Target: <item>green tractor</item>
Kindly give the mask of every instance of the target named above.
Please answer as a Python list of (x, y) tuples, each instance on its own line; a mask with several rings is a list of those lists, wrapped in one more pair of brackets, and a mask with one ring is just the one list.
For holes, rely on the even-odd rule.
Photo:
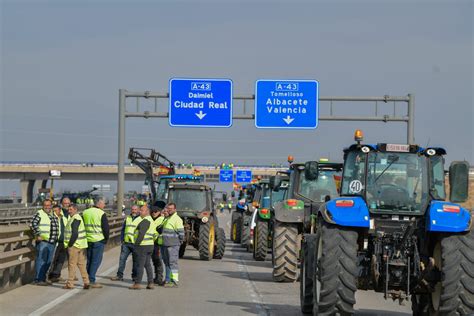
[(175, 202), (178, 215), (182, 218), (185, 230), (185, 242), (180, 246), (179, 257), (183, 257), (186, 249), (187, 245), (191, 245), (199, 251), (200, 259), (205, 260), (222, 259), (225, 251), (225, 234), (224, 229), (219, 227), (218, 220), (214, 204), (212, 188), (202, 183), (178, 183), (169, 184), (168, 191), (168, 202)]
[(256, 223), (253, 232), (253, 258), (257, 261), (265, 261), (268, 252), (272, 245), (272, 237), (271, 235), (273, 224), (271, 220), (271, 210), (273, 205), (283, 200), (288, 186), (288, 178), (286, 172), (281, 175), (281, 183), (279, 187), (271, 188), (269, 184), (263, 187), (262, 194), (263, 198), (256, 217)]
[[(315, 226), (315, 216), (321, 204), (339, 195), (338, 188), (342, 168), (342, 164), (323, 161), (319, 163), (314, 161), (303, 163), (292, 163), (288, 172), (280, 172), (270, 180), (270, 187), (273, 191), (270, 212), (265, 208), (260, 209), (254, 234), (257, 238), (254, 246), (258, 254), (256, 258), (264, 260), (263, 256), (265, 248), (261, 243), (265, 244), (265, 232), (270, 235), (272, 253), (273, 279), (278, 282), (293, 282), (297, 280), (299, 272), (298, 265), (300, 253), (302, 234), (312, 232)], [(318, 171), (314, 177), (314, 168)], [(276, 193), (282, 191), (280, 195)]]

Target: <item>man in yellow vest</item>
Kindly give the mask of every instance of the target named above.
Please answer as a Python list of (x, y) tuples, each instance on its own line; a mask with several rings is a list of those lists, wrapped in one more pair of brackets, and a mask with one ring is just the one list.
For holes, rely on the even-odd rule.
[(160, 285), (164, 285), (163, 275), (164, 269), (160, 252), (160, 246), (162, 246), (158, 244), (158, 229), (162, 227), (165, 218), (161, 211), (161, 209), (157, 206), (153, 206), (151, 212), (151, 216), (155, 223), (157, 229), (153, 252), (151, 258), (153, 263), (155, 274), (154, 283)]
[(35, 272), (35, 276), (34, 283), (38, 285), (45, 286), (52, 284), (46, 281), (47, 273), (53, 259), (55, 246), (58, 239), (59, 231), (59, 226), (57, 218), (52, 213), (51, 206), (52, 208), (52, 201), (46, 198), (43, 202), (43, 208), (37, 211), (32, 220), (31, 227), (35, 237), (36, 245)]
[[(122, 243), (121, 247), (121, 251), (119, 259), (119, 265), (118, 270), (116, 276), (111, 278), (112, 281), (123, 281), (123, 276), (128, 256), (133, 253), (134, 243), (134, 232), (137, 226), (142, 220), (140, 216), (140, 210), (138, 205), (132, 205), (131, 210), (131, 214), (126, 217), (122, 227), (121, 238)], [(136, 275), (135, 271), (132, 268), (132, 279), (135, 279)]]
[(176, 203), (168, 203), (166, 207), (169, 215), (165, 220), (163, 224), (163, 258), (166, 269), (165, 287), (178, 287), (179, 278), (178, 269), (179, 250), (180, 246), (184, 241), (184, 230), (183, 221), (176, 212)]
[(156, 236), (156, 226), (150, 214), (150, 210), (147, 205), (143, 205), (140, 210), (140, 216), (142, 220), (137, 226), (134, 232), (134, 236), (135, 240), (133, 254), (132, 254), (134, 269), (136, 273), (136, 277), (134, 280), (134, 284), (128, 289), (136, 290), (140, 290), (141, 288), (140, 284), (142, 280), (144, 272), (144, 269), (146, 269), (148, 283), (146, 289), (154, 289), (153, 278), (153, 270), (151, 266), (151, 257), (154, 247), (154, 240)]
[(102, 284), (96, 283), (96, 273), (102, 261), (104, 249), (109, 237), (109, 227), (107, 218), (103, 209), (105, 206), (105, 199), (98, 197), (95, 202), (95, 206), (87, 209), (83, 212), (83, 216), (86, 233), (87, 243), (88, 241), (87, 256), (87, 272), (89, 276), (92, 288), (102, 288)]
[(61, 207), (58, 204), (52, 207), (53, 213), (57, 219), (59, 223), (59, 235), (57, 245), (55, 249), (54, 259), (53, 259), (50, 271), (49, 272), (49, 279), (52, 283), (62, 281), (60, 277), (62, 268), (67, 256), (67, 252), (64, 246), (64, 233), (68, 220), (63, 214)]
[(68, 267), (68, 280), (63, 289), (74, 289), (74, 282), (76, 274), (76, 270), (78, 267), (84, 284), (82, 288), (89, 289), (90, 285), (90, 281), (86, 269), (86, 261), (85, 250), (87, 247), (87, 241), (85, 227), (82, 217), (78, 213), (76, 204), (71, 204), (68, 209), (69, 217), (64, 234), (64, 246), (67, 250), (69, 256)]

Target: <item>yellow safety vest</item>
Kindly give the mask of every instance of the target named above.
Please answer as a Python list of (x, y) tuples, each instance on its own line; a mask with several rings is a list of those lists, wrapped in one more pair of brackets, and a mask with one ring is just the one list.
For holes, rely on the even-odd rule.
[(68, 221), (65, 229), (64, 240), (64, 246), (67, 248), (72, 234), (72, 224), (74, 220), (79, 220), (80, 222), (78, 229), (78, 236), (73, 246), (80, 249), (84, 249), (88, 247), (85, 228), (84, 222), (82, 218), (79, 214), (75, 214), (74, 216), (70, 217)]
[(139, 216), (138, 216), (134, 218), (130, 215), (126, 218), (125, 222), (124, 237), (124, 242), (127, 243), (133, 243), (135, 242), (135, 238), (134, 234), (135, 230), (138, 225), (138, 224), (144, 219)]
[(48, 241), (49, 241), (50, 236), (51, 224), (51, 220), (48, 214), (42, 209), (41, 209), (36, 213), (40, 215), (39, 230), (39, 235), (43, 240)]
[[(161, 227), (163, 224), (165, 219), (166, 218), (162, 215), (155, 219), (155, 224), (157, 229)], [(160, 235), (156, 229), (155, 239), (157, 244), (159, 245), (163, 245), (163, 238), (161, 233)]]
[(101, 218), (105, 212), (98, 208), (92, 207), (87, 209), (83, 212), (83, 216), (86, 233), (87, 241), (90, 242), (97, 242), (103, 240), (104, 238), (101, 225)]
[(176, 212), (170, 216), (165, 219), (163, 226), (163, 244), (167, 246), (171, 246), (180, 245), (179, 233), (184, 234), (184, 230), (183, 221)]
[[(150, 222), (150, 225), (141, 243), (140, 242), (140, 246), (153, 245), (154, 243), (154, 238), (156, 230), (156, 226), (155, 223), (151, 217), (152, 216), (147, 216), (142, 219), (142, 221), (146, 220)], [(138, 237), (139, 230), (138, 229), (138, 224), (136, 229), (135, 227), (134, 236), (135, 241)]]

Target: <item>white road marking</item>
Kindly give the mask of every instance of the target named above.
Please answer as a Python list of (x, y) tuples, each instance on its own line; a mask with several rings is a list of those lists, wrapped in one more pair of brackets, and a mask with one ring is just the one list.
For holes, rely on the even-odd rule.
[[(66, 293), (60, 296), (54, 300), (43, 306), (34, 311), (27, 316), (39, 316), (53, 308), (83, 290), (79, 288), (75, 288), (77, 289), (70, 290)], [(118, 269), (118, 264), (101, 273), (101, 274), (106, 275), (108, 275), (114, 271)], [(97, 277), (97, 280), (106, 279), (103, 277)], [(93, 288), (92, 291), (94, 291)]]

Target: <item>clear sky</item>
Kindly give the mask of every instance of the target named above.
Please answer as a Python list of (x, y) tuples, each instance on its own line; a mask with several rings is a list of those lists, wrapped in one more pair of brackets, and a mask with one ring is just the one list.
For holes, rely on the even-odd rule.
[[(444, 146), (448, 152), (447, 161), (465, 159), (474, 164), (473, 123), (473, 1), (133, 1), (18, 1), (1, 1), (0, 161), (80, 161), (117, 162), (118, 90), (167, 92), (169, 78), (177, 77), (229, 78), (233, 80), (235, 95), (252, 95), (256, 79), (315, 79), (320, 81), (320, 96), (374, 96), (415, 94), (415, 139), (416, 143)], [(283, 163), (289, 153), (300, 161), (325, 157), (342, 161), (342, 148), (352, 143), (354, 128), (363, 128), (367, 142), (406, 142), (406, 124), (321, 122), (315, 131), (256, 130), (252, 121), (235, 121), (230, 129), (170, 128), (166, 119), (127, 119), (126, 146), (155, 147), (177, 162)], [(336, 114), (367, 115), (372, 113), (369, 105), (347, 103), (333, 108)], [(320, 116), (329, 113), (328, 104), (321, 103)], [(10, 187), (1, 181), (0, 196)], [(392, 113), (391, 105), (381, 109), (381, 113)], [(406, 113), (406, 107), (398, 106), (396, 114)], [(242, 113), (239, 104), (235, 104), (235, 113)], [(166, 111), (167, 105), (161, 102), (160, 109)]]

